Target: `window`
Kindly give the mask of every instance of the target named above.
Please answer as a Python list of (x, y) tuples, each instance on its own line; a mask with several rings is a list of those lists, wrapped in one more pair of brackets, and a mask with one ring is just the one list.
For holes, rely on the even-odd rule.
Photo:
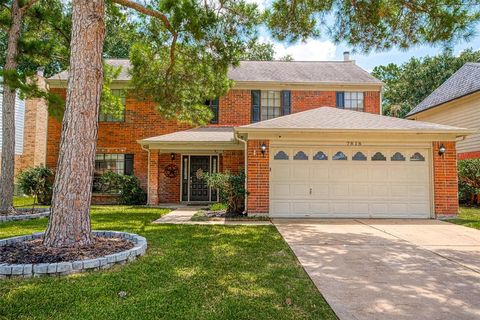
[(125, 90), (121, 89), (111, 89), (112, 94), (120, 99), (121, 103), (123, 107), (123, 111), (119, 113), (121, 114), (115, 115), (107, 114), (100, 109), (99, 117), (99, 121), (104, 122), (124, 122), (125, 120), (125, 113), (126, 99)]
[(380, 152), (376, 152), (372, 157), (371, 160), (374, 161), (386, 161), (386, 157)]
[(410, 158), (410, 161), (425, 161), (425, 157), (421, 154), (419, 152), (415, 152)]
[(343, 152), (339, 151), (333, 156), (333, 158), (331, 159), (336, 160), (347, 160), (347, 157)]
[(352, 158), (352, 160), (357, 161), (366, 161), (367, 159), (367, 157), (361, 152), (357, 152)]
[(95, 160), (95, 174), (100, 175), (108, 171), (111, 171), (120, 174), (130, 175), (133, 174), (133, 154), (97, 154)]
[(219, 122), (219, 99), (217, 98), (213, 100), (208, 100), (206, 101), (206, 105), (210, 108), (213, 114), (213, 116), (210, 122), (212, 124), (218, 124)]
[(391, 156), (391, 161), (405, 161), (405, 156), (399, 152), (397, 152)]
[(297, 152), (293, 158), (295, 160), (308, 160), (308, 156), (302, 151), (298, 151), (300, 152)]
[(328, 160), (328, 156), (323, 152), (321, 151), (319, 151), (314, 155), (313, 160)]
[(363, 111), (364, 109), (364, 93), (362, 92), (337, 92), (336, 99), (336, 104), (337, 108), (348, 109), (346, 110)]
[(276, 153), (274, 157), (274, 160), (288, 160), (289, 158), (289, 157), (284, 151), (280, 151)]
[(263, 90), (261, 92), (261, 103), (260, 107), (261, 111), (261, 115), (260, 119), (261, 121), (275, 118), (281, 116), (281, 91)]

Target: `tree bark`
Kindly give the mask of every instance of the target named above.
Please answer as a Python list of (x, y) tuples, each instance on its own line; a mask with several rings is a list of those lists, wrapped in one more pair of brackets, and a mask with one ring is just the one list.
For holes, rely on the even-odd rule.
[(98, 115), (103, 77), (102, 52), (105, 34), (105, 24), (104, 20), (105, 10), (104, 0), (73, 0), (71, 51), (66, 106), (63, 118), (59, 157), (54, 185), (51, 213), (47, 230), (44, 239), (44, 244), (53, 247), (68, 247), (90, 245), (92, 241), (90, 219), (90, 208), (98, 126)]
[[(15, 149), (15, 103), (16, 93), (15, 88), (10, 88), (7, 81), (4, 80), (3, 87), (2, 134), (1, 164), (0, 187), (0, 214), (7, 214), (14, 211), (13, 205), (14, 183)], [(8, 40), (6, 56), (6, 60), (4, 68), (5, 79), (10, 72), (16, 72), (17, 66), (18, 44), (21, 33), (21, 28), (24, 11), (19, 4), (19, 0), (14, 0), (11, 9), (11, 16), (12, 22), (8, 34)]]

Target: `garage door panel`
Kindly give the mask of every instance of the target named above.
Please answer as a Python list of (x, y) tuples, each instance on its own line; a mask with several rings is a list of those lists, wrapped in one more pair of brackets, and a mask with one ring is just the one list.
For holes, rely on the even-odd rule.
[[(282, 148), (289, 156), (288, 160), (271, 160), (270, 192), (272, 216), (297, 217), (364, 217), (381, 218), (402, 217), (429, 218), (431, 209), (430, 197), (431, 187), (429, 150), (425, 149), (409, 149), (405, 147), (394, 150), (389, 148), (363, 147), (342, 148), (336, 147), (313, 147), (301, 148), (305, 154), (294, 159), (295, 154), (301, 149), (292, 148)], [(333, 160), (334, 156), (341, 151), (348, 160)], [(417, 152), (423, 157), (416, 157), (417, 162), (409, 158)], [(322, 156), (315, 157), (319, 150), (323, 152)]]

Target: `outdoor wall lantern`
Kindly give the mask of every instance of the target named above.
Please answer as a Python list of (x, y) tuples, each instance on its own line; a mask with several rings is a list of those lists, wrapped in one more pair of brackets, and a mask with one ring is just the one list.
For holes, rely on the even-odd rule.
[(175, 159), (175, 153), (171, 153), (170, 157), (171, 155), (171, 160), (174, 161)]
[(442, 143), (439, 148), (439, 152), (438, 150), (439, 155), (441, 155), (445, 154), (446, 150), (446, 149), (443, 143)]
[(262, 143), (261, 148), (261, 152), (263, 156), (265, 155), (267, 148), (266, 144), (264, 143)]

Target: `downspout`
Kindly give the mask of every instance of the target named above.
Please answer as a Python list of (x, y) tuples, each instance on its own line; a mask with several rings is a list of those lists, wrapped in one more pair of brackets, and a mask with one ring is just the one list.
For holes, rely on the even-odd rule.
[[(247, 192), (247, 179), (248, 181), (247, 168), (248, 154), (247, 145), (247, 141), (241, 138), (239, 134), (237, 132), (236, 138), (244, 144), (244, 155), (245, 179), (245, 183), (244, 187)], [(245, 212), (248, 212), (248, 204), (247, 206), (248, 201), (247, 200), (248, 194), (246, 194), (244, 201)]]
[(147, 151), (148, 155), (147, 172), (147, 205), (151, 204), (150, 203), (150, 150), (149, 148), (145, 148), (143, 144), (141, 144), (141, 146), (142, 150)]

